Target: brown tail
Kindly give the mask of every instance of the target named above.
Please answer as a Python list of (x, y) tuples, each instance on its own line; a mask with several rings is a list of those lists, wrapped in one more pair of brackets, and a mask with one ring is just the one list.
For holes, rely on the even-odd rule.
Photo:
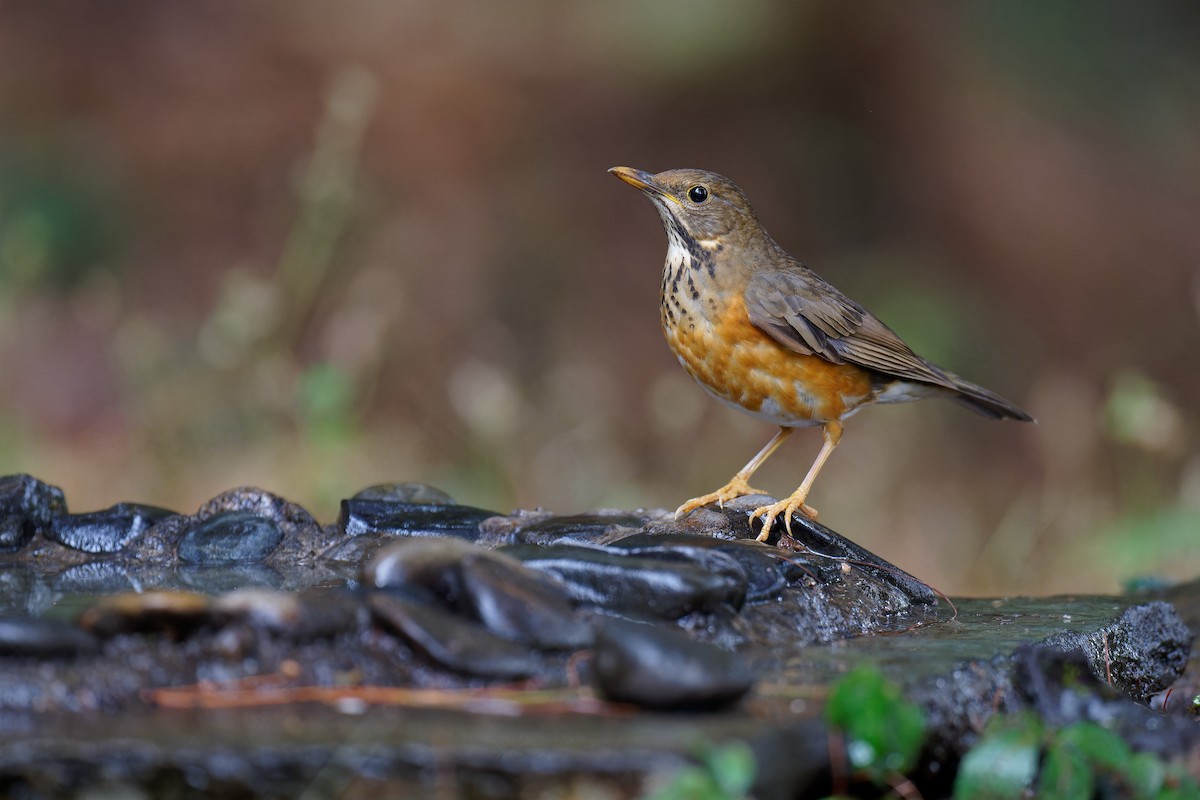
[(1033, 417), (1001, 396), (985, 388), (965, 380), (951, 373), (946, 373), (953, 381), (955, 390), (959, 393), (953, 400), (975, 412), (993, 419), (1012, 419), (1029, 422), (1037, 422)]

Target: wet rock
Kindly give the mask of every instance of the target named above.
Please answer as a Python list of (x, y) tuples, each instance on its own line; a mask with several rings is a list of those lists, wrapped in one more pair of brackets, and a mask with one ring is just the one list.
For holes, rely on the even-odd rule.
[(1095, 675), (1105, 675), (1119, 691), (1144, 702), (1152, 695), (1167, 688), (1183, 672), (1195, 637), (1172, 605), (1158, 601), (1131, 607), (1114, 623), (1086, 637), (1081, 645)]
[(252, 487), (241, 487), (221, 494), (204, 504), (195, 515), (203, 520), (217, 514), (230, 511), (245, 512), (275, 521), (282, 528), (319, 528), (313, 516), (306, 510), (300, 506), (272, 493)]
[(198, 564), (223, 564), (227, 563), (261, 561), (278, 547), (283, 536), (280, 526), (272, 519), (247, 511), (228, 511), (212, 515), (186, 533), (178, 545), (178, 557), (182, 562)]
[(753, 687), (754, 677), (744, 657), (709, 644), (695, 641), (678, 629), (613, 619), (599, 625), (594, 646), (593, 666), (597, 685), (602, 695), (612, 701), (633, 703), (644, 707), (668, 710), (711, 710), (730, 705), (746, 694)]
[(168, 517), (176, 515), (173, 511), (155, 506), (129, 503), (118, 503), (105, 510), (78, 514), (62, 515), (55, 517), (45, 534), (46, 538), (72, 549), (93, 554), (117, 553), (123, 550), (127, 544), (141, 535), (153, 524)]
[(354, 536), (373, 533), (386, 533), (411, 537), (424, 536), (452, 536), (469, 540), (477, 539), (480, 533), (479, 524), (497, 513), (468, 506), (430, 504), (356, 499), (342, 500), (338, 526), (346, 536)]
[(281, 632), (292, 629), (298, 624), (304, 609), (297, 594), (262, 588), (245, 588), (231, 591), (214, 599), (211, 606), (212, 610), (215, 614), (236, 619), (243, 619), (260, 628), (276, 632)]
[(1200, 727), (1190, 720), (1162, 715), (1121, 695), (1101, 677), (1091, 672), (1090, 659), (1082, 649), (1060, 650), (1049, 644), (1022, 646), (1013, 656), (1013, 688), (1022, 709), (1032, 711), (1049, 726), (1061, 728), (1080, 722), (1094, 722), (1115, 732), (1136, 751), (1153, 753), (1165, 759), (1175, 759), (1200, 750)]
[(450, 612), (382, 590), (370, 594), (368, 604), (375, 619), (384, 627), (396, 633), (417, 651), (440, 666), (464, 674), (483, 678), (510, 679), (529, 677), (539, 670), (540, 662), (528, 648), (497, 637), (479, 625), (467, 622)]
[(588, 514), (550, 517), (516, 529), (512, 534), (511, 543), (545, 545), (564, 543), (603, 544), (611, 540), (638, 530), (645, 523), (641, 516), (622, 514)]
[(182, 638), (207, 620), (210, 608), (210, 599), (205, 595), (187, 592), (162, 591), (114, 595), (104, 598), (86, 610), (80, 617), (79, 624), (83, 629), (103, 638), (107, 638), (124, 633), (144, 632), (165, 633), (177, 639)]
[(397, 540), (381, 550), (367, 565), (363, 573), (363, 583), (370, 587), (426, 591), (449, 610), (460, 612), (483, 623), (490, 631), (504, 638), (547, 649), (572, 649), (584, 646), (590, 641), (590, 629), (576, 617), (570, 597), (562, 585), (544, 573), (529, 568), (512, 558), (448, 536)]
[(353, 495), (352, 500), (384, 501), (394, 503), (454, 506), (455, 502), (451, 495), (424, 483), (404, 483), (389, 483), (377, 484), (363, 489)]
[(68, 658), (98, 650), (98, 642), (94, 637), (75, 626), (61, 621), (23, 617), (2, 617), (0, 621), (0, 657), (29, 657), (41, 659)]
[(464, 540), (448, 537), (429, 537), (397, 540), (381, 550), (363, 569), (363, 579), (366, 586), (382, 588), (424, 587), (443, 599), (453, 608), (462, 594), (459, 566), (469, 554), (485, 552)]
[(706, 569), (731, 572), (730, 560), (734, 561), (741, 572), (747, 583), (747, 602), (757, 602), (774, 598), (791, 583), (799, 580), (808, 574), (801, 557), (752, 540), (731, 541), (699, 534), (660, 534), (638, 533), (614, 541), (609, 546), (639, 557), (692, 562)]
[[(788, 536), (782, 525), (773, 526), (769, 543), (787, 551), (792, 551), (805, 556), (810, 569), (823, 574), (817, 579), (823, 583), (835, 578), (842, 565), (847, 565), (903, 592), (912, 604), (935, 605), (939, 597), (928, 585), (832, 530), (798, 513), (792, 517), (792, 534)], [(697, 510), (680, 522), (667, 518), (657, 520), (647, 525), (647, 532), (657, 534), (683, 532), (700, 533), (727, 539), (755, 538), (762, 527), (759, 521), (750, 522), (747, 517), (754, 509), (775, 499), (762, 494), (738, 498), (729, 502), (721, 509), (706, 507)]]
[(37, 534), (47, 532), (54, 517), (68, 512), (63, 490), (25, 474), (16, 474), (0, 477), (0, 552), (16, 551), (25, 545)]
[(529, 567), (546, 572), (558, 578), (575, 601), (616, 611), (651, 615), (673, 620), (696, 611), (712, 611), (724, 604), (739, 607), (745, 598), (746, 579), (726, 573), (713, 573), (691, 563), (675, 563), (659, 559), (641, 558), (589, 547), (566, 545), (548, 546), (517, 545), (501, 548), (497, 551), (519, 559)]
[(524, 566), (520, 562), (491, 553), (467, 555), (460, 567), (463, 606), (491, 632), (506, 639), (549, 650), (571, 650), (589, 646), (592, 638), (591, 627), (579, 618), (564, 587), (544, 574)]

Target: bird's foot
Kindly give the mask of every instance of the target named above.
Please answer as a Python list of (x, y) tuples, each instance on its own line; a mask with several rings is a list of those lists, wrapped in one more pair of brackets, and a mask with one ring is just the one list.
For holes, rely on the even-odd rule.
[(768, 540), (771, 528), (777, 518), (782, 515), (788, 536), (791, 537), (791, 520), (794, 513), (799, 511), (810, 519), (816, 521), (819, 517), (817, 510), (804, 503), (805, 496), (797, 493), (781, 501), (755, 509), (750, 515), (751, 522), (755, 519), (760, 519), (762, 523), (762, 529), (757, 537), (758, 541), (764, 542)]
[(725, 503), (738, 497), (766, 493), (750, 486), (745, 479), (735, 476), (726, 485), (715, 491), (689, 500), (682, 504), (675, 512), (675, 520), (680, 519), (696, 509), (714, 503), (723, 508)]

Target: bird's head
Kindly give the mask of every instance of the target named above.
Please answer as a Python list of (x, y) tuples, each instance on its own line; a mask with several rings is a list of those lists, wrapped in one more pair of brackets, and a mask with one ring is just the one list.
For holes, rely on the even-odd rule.
[(608, 170), (624, 182), (642, 191), (656, 207), (670, 236), (673, 232), (686, 237), (707, 248), (737, 242), (749, 243), (765, 235), (746, 197), (737, 185), (719, 174), (697, 169), (674, 169), (655, 174), (619, 165)]

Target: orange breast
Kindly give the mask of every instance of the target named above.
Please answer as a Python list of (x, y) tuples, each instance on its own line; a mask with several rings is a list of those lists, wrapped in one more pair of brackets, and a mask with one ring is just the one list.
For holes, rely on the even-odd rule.
[(669, 344), (686, 370), (715, 396), (758, 417), (782, 426), (803, 426), (838, 420), (872, 399), (874, 393), (870, 373), (856, 366), (834, 364), (816, 356), (798, 354), (780, 345), (750, 322), (740, 296), (736, 301), (704, 315), (687, 315), (672, 321), (664, 317), (664, 331)]

